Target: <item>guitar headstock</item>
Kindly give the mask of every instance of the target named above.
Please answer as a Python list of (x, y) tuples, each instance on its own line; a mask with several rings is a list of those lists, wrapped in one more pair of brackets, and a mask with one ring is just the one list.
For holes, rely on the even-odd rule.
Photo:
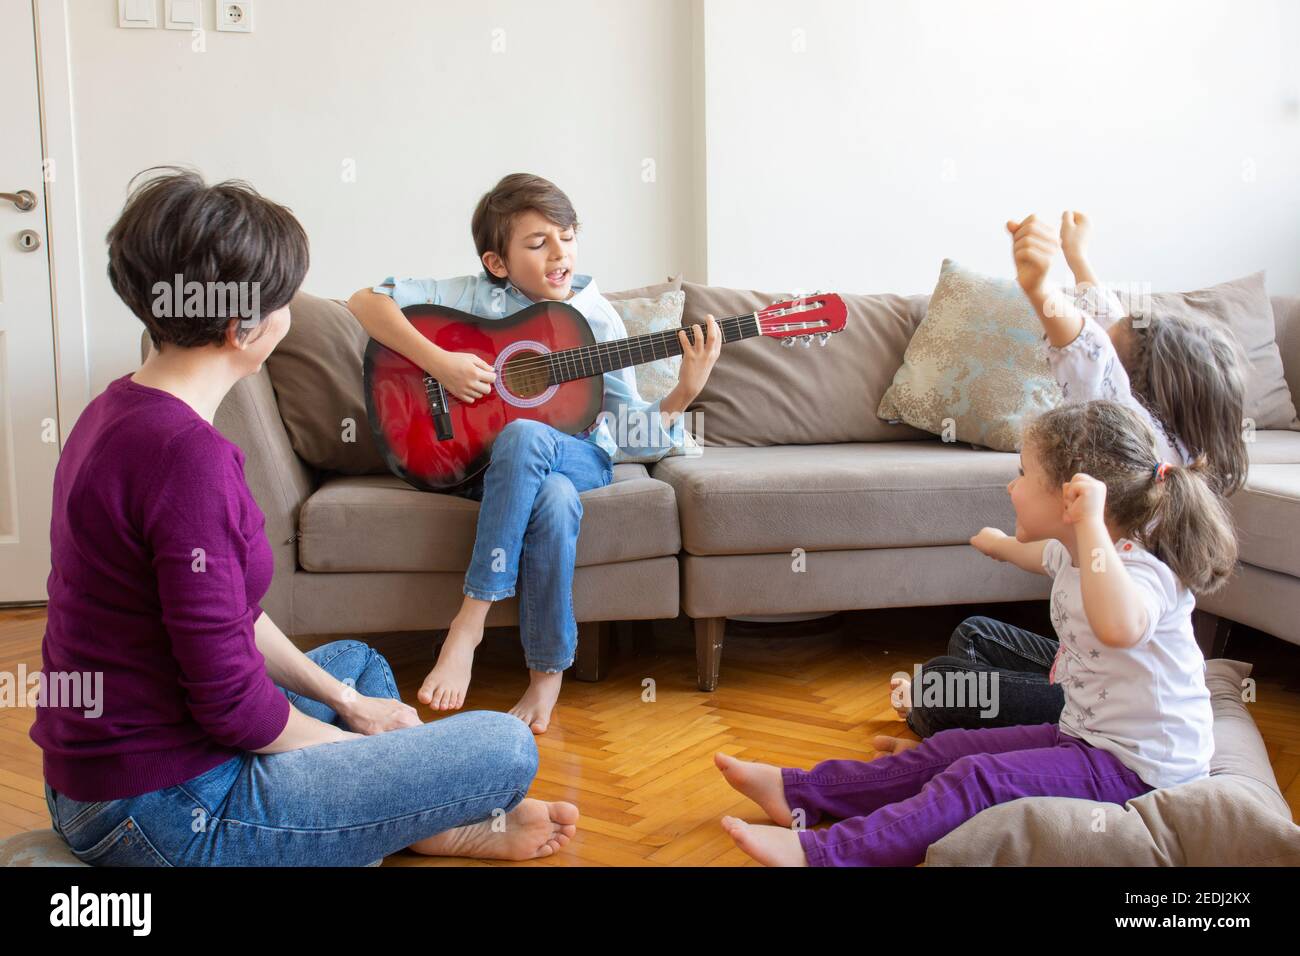
[(831, 335), (845, 328), (847, 309), (841, 298), (837, 294), (816, 292), (798, 298), (774, 303), (754, 313), (762, 335), (780, 339), (783, 346), (791, 347), (799, 340), (808, 348), (815, 337), (823, 347)]

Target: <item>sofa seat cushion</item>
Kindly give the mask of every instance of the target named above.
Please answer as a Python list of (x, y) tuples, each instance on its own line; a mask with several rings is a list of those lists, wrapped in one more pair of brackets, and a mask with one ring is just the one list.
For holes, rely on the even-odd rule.
[(1252, 466), (1259, 464), (1300, 464), (1300, 431), (1276, 430), (1260, 430), (1255, 432), (1251, 441), (1247, 442), (1247, 451), (1249, 460)]
[[(476, 532), (479, 503), (456, 496), (418, 491), (393, 476), (342, 476), (329, 479), (303, 504), (299, 519), (299, 564), (310, 572), (464, 572), (469, 565)], [(577, 551), (577, 566), (598, 565), (673, 555), (681, 550), (673, 488), (649, 477), (643, 464), (616, 464), (611, 485), (581, 494), (584, 513)]]
[(1259, 567), (1300, 577), (1300, 549), (1296, 541), (1296, 529), (1300, 527), (1300, 464), (1251, 464), (1246, 485), (1229, 500), (1237, 530), (1240, 561)]
[(766, 447), (708, 447), (700, 456), (665, 459), (654, 467), (653, 475), (673, 486), (679, 506), (685, 551), (695, 555), (713, 555), (788, 552), (797, 547), (808, 551), (960, 545), (986, 525), (1014, 532), (1014, 513), (1006, 486), (1017, 474), (1019, 456), (933, 440)]

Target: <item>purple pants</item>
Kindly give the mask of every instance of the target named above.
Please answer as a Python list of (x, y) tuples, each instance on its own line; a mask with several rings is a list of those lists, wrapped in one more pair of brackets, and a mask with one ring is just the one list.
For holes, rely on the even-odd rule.
[(842, 821), (827, 829), (798, 831), (809, 866), (912, 866), (921, 863), (929, 846), (984, 809), (1025, 796), (1064, 796), (1121, 804), (1152, 789), (1110, 753), (1061, 732), (1057, 723), (1037, 725), (944, 730), (924, 740), (918, 747), (871, 761), (827, 760), (808, 770), (783, 768), (784, 794), (792, 811), (804, 810), (804, 823), (810, 827), (826, 815)]

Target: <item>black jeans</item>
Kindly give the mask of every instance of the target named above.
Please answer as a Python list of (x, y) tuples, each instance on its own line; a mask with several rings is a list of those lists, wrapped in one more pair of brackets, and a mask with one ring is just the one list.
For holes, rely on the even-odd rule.
[[(920, 688), (913, 684), (913, 707), (907, 719), (908, 726), (923, 739), (952, 727), (969, 729), (1058, 722), (1065, 701), (1062, 687), (1049, 683), (1048, 676), (1059, 642), (980, 615), (965, 619), (952, 633), (947, 655), (930, 660), (922, 667)], [(967, 700), (968, 695), (936, 702), (934, 690), (972, 677), (986, 681), (993, 691), (994, 709)], [(996, 674), (996, 684), (988, 677), (979, 676)]]

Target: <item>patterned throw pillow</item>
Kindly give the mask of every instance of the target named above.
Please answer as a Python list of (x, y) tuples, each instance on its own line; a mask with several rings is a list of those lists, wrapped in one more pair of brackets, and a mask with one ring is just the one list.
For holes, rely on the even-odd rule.
[[(679, 290), (666, 292), (654, 298), (633, 298), (610, 301), (623, 320), (629, 337), (680, 328), (685, 302), (685, 293)], [(682, 357), (677, 355), (634, 367), (638, 390), (645, 401), (654, 402), (666, 396), (676, 384)]]
[(902, 364), (880, 403), (877, 416), (892, 422), (900, 421), (948, 439), (1005, 451), (1019, 451), (1023, 423), (1060, 403), (1062, 395), (1038, 349), (1044, 332), (1032, 306), (1014, 281), (983, 276), (946, 259), (925, 317), (909, 343)]
[[(673, 289), (653, 298), (639, 297), (610, 301), (623, 320), (629, 337), (680, 328), (685, 304), (685, 292)], [(677, 355), (633, 367), (639, 394), (648, 402), (658, 401), (668, 394), (677, 383), (682, 357)], [(689, 430), (690, 426), (688, 419), (684, 448), (671, 450), (668, 455), (699, 455), (700, 447)], [(655, 458), (642, 459), (625, 459), (653, 462)]]

